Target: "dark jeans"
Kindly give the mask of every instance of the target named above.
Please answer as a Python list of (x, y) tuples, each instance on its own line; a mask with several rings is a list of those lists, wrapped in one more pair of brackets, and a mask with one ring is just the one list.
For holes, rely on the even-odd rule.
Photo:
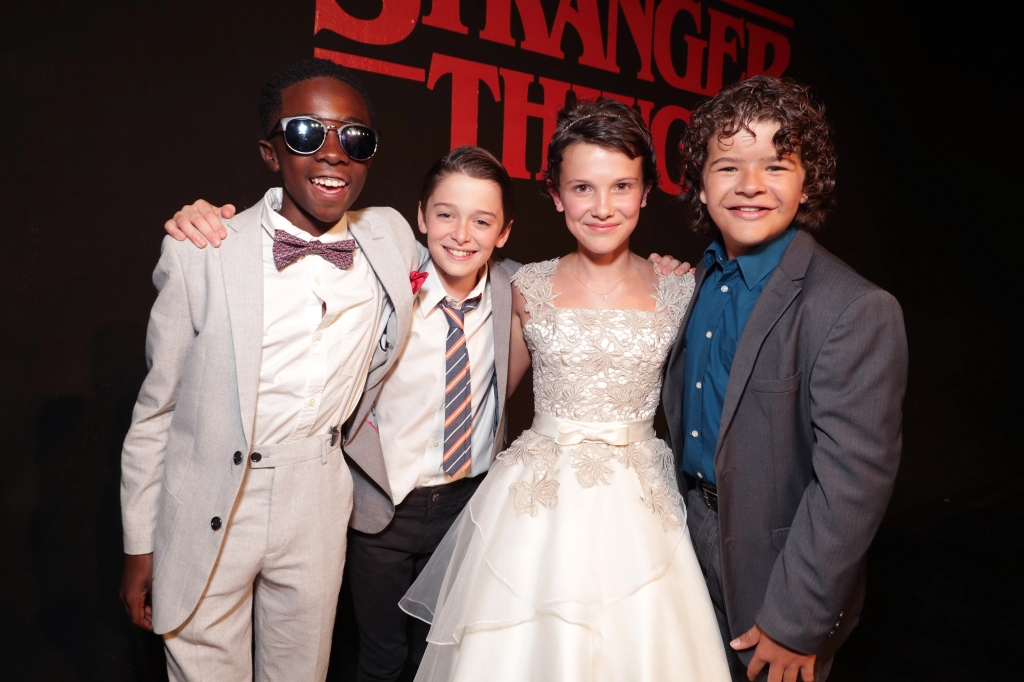
[[(347, 576), (351, 589), (360, 639), (360, 652), (356, 679), (361, 682), (398, 680), (400, 676), (410, 680), (424, 653), (429, 625), (417, 619), (408, 617), (398, 606), (399, 601), (426, 565), (431, 555), (483, 479), (483, 475), (436, 487), (415, 489), (397, 506), (391, 523), (380, 533), (368, 534), (349, 529), (347, 555)], [(402, 675), (408, 659), (411, 669)]]
[[(747, 666), (728, 644), (733, 638), (727, 620), (722, 584), (722, 571), (718, 514), (707, 506), (702, 495), (692, 488), (685, 493), (685, 501), (687, 513), (687, 521), (696, 555), (705, 579), (723, 640), (733, 682), (748, 682), (746, 670)], [(832, 658), (817, 661), (815, 676), (815, 682), (825, 682), (832, 665)], [(767, 680), (768, 667), (766, 666), (756, 680), (762, 682)]]

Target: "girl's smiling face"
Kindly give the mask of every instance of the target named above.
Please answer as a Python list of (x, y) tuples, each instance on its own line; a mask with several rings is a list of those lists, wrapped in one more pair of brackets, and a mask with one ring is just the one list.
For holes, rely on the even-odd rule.
[(472, 291), (484, 266), (491, 257), (494, 249), (503, 246), (509, 237), (511, 224), (505, 225), (501, 189), (495, 181), (473, 178), (463, 173), (451, 173), (439, 181), (425, 204), (420, 204), (418, 211), (418, 224), (420, 232), (425, 234), (433, 263), (449, 295), (461, 300)]
[(625, 246), (638, 221), (640, 210), (645, 205), (649, 187), (643, 184), (642, 157), (631, 159), (623, 153), (588, 143), (577, 143), (567, 148), (563, 154), (559, 186), (549, 189), (558, 211), (564, 213), (568, 229), (578, 241), (581, 249), (597, 255), (615, 253)]

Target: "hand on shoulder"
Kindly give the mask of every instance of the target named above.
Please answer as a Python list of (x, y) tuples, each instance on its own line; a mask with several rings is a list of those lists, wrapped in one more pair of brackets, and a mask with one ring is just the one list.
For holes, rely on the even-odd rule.
[(229, 219), (234, 216), (236, 211), (234, 205), (226, 204), (219, 208), (200, 198), (195, 203), (184, 206), (169, 220), (165, 222), (164, 227), (167, 234), (178, 241), (190, 240), (197, 248), (204, 248), (208, 243), (212, 244), (215, 248), (220, 246), (223, 239), (227, 238), (227, 231), (220, 219)]

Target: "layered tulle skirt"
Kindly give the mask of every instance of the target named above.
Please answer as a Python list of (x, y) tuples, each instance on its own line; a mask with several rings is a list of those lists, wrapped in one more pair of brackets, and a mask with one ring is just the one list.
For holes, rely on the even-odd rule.
[(725, 682), (730, 679), (716, 620), (685, 524), (685, 515), (671, 475), (671, 454), (661, 440), (651, 439), (619, 446), (593, 442), (561, 447), (551, 438), (528, 430), (499, 458), (402, 603), (403, 610), (432, 624), (417, 680), (517, 681), (542, 680), (620, 682), (626, 680)]

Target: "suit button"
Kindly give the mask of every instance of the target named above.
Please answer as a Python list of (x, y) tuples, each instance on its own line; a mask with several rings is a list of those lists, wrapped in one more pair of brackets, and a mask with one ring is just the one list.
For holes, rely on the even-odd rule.
[(215, 532), (221, 528), (222, 524), (220, 517), (214, 517), (211, 521), (211, 527)]
[(253, 453), (252, 453), (250, 457), (251, 461), (255, 463), (261, 461), (262, 457), (261, 453), (255, 452)]
[(242, 454), (239, 450), (234, 453), (233, 460), (234, 464), (237, 465), (241, 464), (243, 458)]

